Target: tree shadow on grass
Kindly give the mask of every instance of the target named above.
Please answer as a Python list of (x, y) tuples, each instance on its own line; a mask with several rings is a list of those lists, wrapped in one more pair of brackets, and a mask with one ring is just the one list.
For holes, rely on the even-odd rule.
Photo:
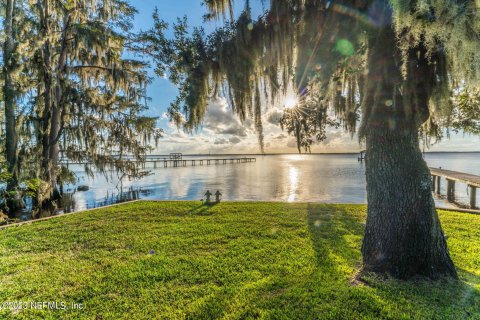
[(219, 203), (214, 203), (206, 204), (202, 203), (192, 209), (188, 211), (188, 214), (197, 215), (201, 216), (204, 215), (211, 215), (215, 213), (214, 211), (210, 211)]
[(332, 277), (344, 276), (343, 285), (337, 287), (338, 292), (344, 291), (336, 296), (344, 301), (346, 306), (354, 306), (361, 310), (368, 310), (379, 317), (388, 318), (393, 315), (391, 308), (403, 310), (406, 314), (427, 318), (433, 318), (452, 319), (460, 317), (470, 318), (476, 314), (480, 319), (480, 277), (462, 270), (458, 269), (461, 278), (468, 279), (468, 282), (445, 279), (434, 281), (424, 278), (402, 281), (382, 278), (372, 274), (365, 276), (367, 284), (356, 285), (351, 281), (360, 269), (361, 265), (361, 239), (363, 235), (363, 228), (364, 216), (351, 214), (350, 206), (336, 205), (334, 212), (331, 205), (308, 205), (308, 225), (317, 261), (317, 271), (331, 273)]
[[(204, 301), (196, 310), (189, 314), (187, 318), (204, 319), (212, 319), (222, 317), (227, 314), (233, 318), (255, 318), (262, 317), (275, 319), (280, 318), (291, 319), (338, 318), (346, 315), (342, 312), (344, 299), (354, 299), (344, 293), (350, 289), (349, 279), (355, 264), (360, 257), (358, 242), (364, 229), (358, 219), (340, 206), (332, 211), (332, 206), (323, 206), (309, 205), (304, 209), (307, 217), (306, 236), (313, 240), (304, 242), (307, 246), (300, 248), (304, 257), (292, 254), (297, 259), (305, 259), (309, 262), (300, 263), (298, 268), (289, 269), (288, 264), (292, 262), (272, 257), (275, 273), (264, 274), (260, 280), (246, 279), (240, 283), (235, 284), (234, 288), (219, 288), (218, 292)], [(232, 314), (231, 305), (235, 301), (240, 300), (239, 309)], [(340, 279), (343, 279), (344, 286), (337, 291)], [(314, 250), (309, 250), (308, 243), (314, 243)], [(286, 250), (280, 242), (277, 250)], [(297, 251), (290, 247), (288, 250)]]
[[(352, 280), (361, 266), (361, 239), (363, 235), (365, 214), (358, 206), (309, 204), (306, 208), (307, 235), (312, 241), (307, 241), (301, 251), (307, 262), (300, 264), (298, 268), (289, 269), (288, 262), (275, 256), (276, 252), (272, 251), (272, 269), (267, 273), (258, 271), (258, 276), (252, 277), (252, 273), (247, 273), (240, 278), (226, 285), (224, 280), (210, 284), (216, 287), (215, 293), (207, 297), (185, 315), (190, 319), (213, 319), (227, 316), (233, 319), (256, 318), (279, 319), (408, 319), (412, 318), (425, 319), (463, 319), (474, 318), (480, 314), (480, 293), (478, 289), (480, 278), (459, 269), (462, 279), (467, 278), (469, 282), (448, 280), (432, 281), (421, 279), (410, 281), (399, 281), (391, 279), (382, 279), (373, 275), (367, 276), (368, 284), (352, 284)], [(296, 250), (279, 244), (278, 250)], [(201, 212), (208, 211), (208, 208), (197, 208)], [(294, 259), (303, 259), (297, 254)], [(239, 270), (246, 267), (238, 264)]]
[(363, 235), (363, 226), (361, 222), (361, 216), (357, 215), (352, 215), (353, 210), (349, 210), (350, 206), (339, 205), (309, 204), (307, 209), (308, 211), (307, 221), (309, 230), (317, 260), (318, 266), (324, 270), (326, 266), (334, 272), (339, 272), (338, 267), (342, 264), (347, 264), (351, 266), (360, 265), (361, 258), (359, 241)]

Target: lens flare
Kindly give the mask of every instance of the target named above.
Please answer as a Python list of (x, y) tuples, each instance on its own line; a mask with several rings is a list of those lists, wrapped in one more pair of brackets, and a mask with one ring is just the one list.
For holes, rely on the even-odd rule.
[(299, 101), (299, 99), (297, 97), (293, 96), (289, 96), (285, 98), (284, 104), (284, 108), (286, 109), (290, 109), (294, 108), (298, 105)]
[(336, 51), (345, 56), (350, 56), (354, 54), (355, 50), (354, 46), (353, 45), (349, 40), (345, 39), (341, 39), (337, 41), (335, 49), (336, 49)]

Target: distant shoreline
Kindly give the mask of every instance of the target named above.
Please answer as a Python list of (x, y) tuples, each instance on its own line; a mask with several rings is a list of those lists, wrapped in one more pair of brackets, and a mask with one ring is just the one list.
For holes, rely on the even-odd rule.
[[(182, 156), (261, 156), (284, 155), (355, 155), (361, 152), (359, 151), (357, 152), (348, 152), (314, 153), (263, 153), (265, 154), (259, 153), (214, 153), (208, 154), (210, 153), (188, 154), (182, 154)], [(469, 153), (480, 153), (480, 149), (479, 151), (427, 151), (422, 153), (427, 154), (449, 154), (456, 153), (454, 154)], [(152, 154), (146, 156), (156, 156), (159, 154)], [(163, 155), (168, 157), (168, 154)]]

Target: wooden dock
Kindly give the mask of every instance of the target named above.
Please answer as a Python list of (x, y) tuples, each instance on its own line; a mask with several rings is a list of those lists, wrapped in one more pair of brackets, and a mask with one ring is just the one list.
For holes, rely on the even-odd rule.
[[(256, 158), (249, 158), (245, 157), (237, 158), (216, 158), (194, 159), (190, 159), (180, 158), (174, 159), (162, 157), (148, 157), (143, 161), (139, 161), (133, 160), (131, 161), (137, 162), (141, 162), (144, 167), (146, 163), (153, 163), (153, 167), (156, 168), (160, 165), (160, 166), (165, 168), (170, 167), (174, 167), (201, 166), (205, 165), (209, 166), (213, 164), (213, 165), (224, 164), (232, 164), (247, 163), (256, 162)], [(66, 159), (61, 159), (60, 163), (67, 166), (74, 165), (89, 164), (89, 162), (81, 162), (69, 161)]]
[(157, 166), (159, 164), (166, 168), (170, 166), (171, 167), (178, 167), (195, 166), (199, 165), (200, 166), (206, 165), (209, 166), (213, 164), (215, 165), (222, 164), (226, 165), (227, 164), (243, 163), (256, 162), (256, 158), (243, 158), (216, 158), (208, 159), (210, 158), (204, 159), (182, 159), (178, 160), (164, 159), (155, 159), (149, 158), (143, 163), (153, 163), (155, 169)]
[(451, 202), (455, 202), (455, 183), (457, 182), (465, 184), (469, 187), (470, 191), (470, 206), (473, 210), (477, 208), (476, 203), (476, 194), (477, 188), (480, 188), (480, 176), (466, 173), (442, 169), (440, 168), (430, 168), (431, 173), (432, 177), (432, 189), (436, 194), (440, 194), (441, 188), (441, 177), (445, 178), (447, 183), (447, 200)]

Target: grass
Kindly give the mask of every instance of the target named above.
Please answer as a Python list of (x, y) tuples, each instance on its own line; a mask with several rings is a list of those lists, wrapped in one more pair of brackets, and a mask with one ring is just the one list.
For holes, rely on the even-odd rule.
[[(0, 230), (0, 303), (8, 301), (36, 302), (47, 301), (66, 302), (67, 310), (34, 309), (0, 310), (0, 319), (247, 319), (480, 319), (480, 216), (453, 212), (440, 212), (450, 251), (459, 272), (460, 281), (444, 280), (433, 282), (422, 280), (411, 282), (378, 279), (373, 276), (367, 278), (369, 285), (351, 283), (361, 263), (360, 248), (366, 207), (359, 205), (260, 203), (223, 203), (210, 207), (199, 206), (198, 202), (136, 202), (131, 204), (85, 212), (22, 226)], [(83, 304), (81, 310), (71, 308), (71, 302)]]

